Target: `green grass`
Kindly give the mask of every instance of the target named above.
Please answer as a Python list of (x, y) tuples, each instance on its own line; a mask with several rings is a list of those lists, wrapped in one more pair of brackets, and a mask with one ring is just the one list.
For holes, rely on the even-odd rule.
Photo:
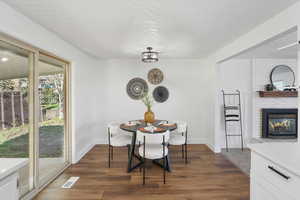
[(23, 126), (15, 127), (14, 127), (6, 129), (0, 131), (0, 144), (1, 144), (7, 141), (19, 136), (27, 133), (28, 131), (28, 125), (21, 125)]
[[(63, 152), (63, 145), (64, 127), (61, 125), (50, 125), (46, 126), (39, 127), (40, 141), (40, 158), (55, 157), (61, 157)], [(0, 157), (5, 158), (27, 158), (29, 154), (29, 133), (24, 134), (19, 136), (12, 139), (6, 141), (0, 144)]]
[(29, 153), (28, 147), (28, 143), (29, 137), (28, 139), (28, 134), (26, 134), (13, 139), (9, 140), (0, 145), (0, 157), (9, 158), (21, 158), (28, 157), (28, 151)]
[(61, 127), (64, 123), (64, 120), (59, 118), (60, 117), (57, 117), (50, 120), (46, 121), (45, 121), (41, 123), (40, 122), (40, 126), (44, 126), (55, 125), (61, 125)]
[(46, 105), (42, 105), (42, 108), (45, 109), (53, 109), (57, 108), (58, 109), (59, 108), (59, 104), (48, 104)]

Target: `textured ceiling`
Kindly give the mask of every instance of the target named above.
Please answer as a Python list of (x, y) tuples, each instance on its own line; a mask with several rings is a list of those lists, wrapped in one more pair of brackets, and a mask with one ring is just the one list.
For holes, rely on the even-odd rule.
[(230, 42), (299, 0), (178, 0), (91, 0), (87, 1), (71, 0), (2, 0), (38, 23), (57, 34), (65, 40), (84, 51), (99, 58), (138, 58), (141, 52), (148, 46), (152, 46), (156, 50), (160, 51), (162, 57), (169, 58), (201, 58), (211, 53)]
[(280, 50), (277, 49), (294, 43), (297, 42), (297, 30), (279, 36), (268, 41), (258, 46), (247, 51), (236, 57), (237, 58), (247, 58), (245, 59), (251, 58), (249, 59), (256, 58), (263, 58), (292, 59), (297, 59), (298, 55), (299, 47), (299, 45), (297, 45), (287, 48)]

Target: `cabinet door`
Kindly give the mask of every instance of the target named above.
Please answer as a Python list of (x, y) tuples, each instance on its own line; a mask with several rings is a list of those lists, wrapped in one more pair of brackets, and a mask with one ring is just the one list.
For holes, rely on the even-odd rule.
[(258, 183), (254, 181), (251, 180), (251, 200), (279, 200), (281, 199), (276, 198), (272, 193), (268, 191)]
[(1, 199), (10, 200), (18, 200), (18, 196), (17, 181), (17, 173), (6, 178), (0, 182), (0, 191)]
[(250, 187), (251, 193), (251, 200), (296, 200), (289, 194), (273, 185), (269, 182), (264, 179), (252, 175), (251, 178), (251, 189)]

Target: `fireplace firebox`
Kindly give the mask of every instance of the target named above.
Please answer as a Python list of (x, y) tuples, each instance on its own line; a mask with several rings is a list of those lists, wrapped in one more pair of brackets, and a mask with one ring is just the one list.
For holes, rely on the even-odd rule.
[(282, 138), (280, 139), (288, 138), (286, 139), (293, 138), (297, 138), (298, 134), (298, 109), (262, 109), (262, 137), (265, 138)]

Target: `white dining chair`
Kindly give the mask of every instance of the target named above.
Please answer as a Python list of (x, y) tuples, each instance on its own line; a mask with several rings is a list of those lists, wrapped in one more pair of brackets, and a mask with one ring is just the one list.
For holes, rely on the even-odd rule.
[(147, 159), (152, 160), (163, 160), (163, 182), (165, 185), (166, 179), (166, 160), (168, 155), (168, 151), (167, 142), (168, 142), (170, 133), (168, 131), (161, 133), (145, 133), (138, 130), (137, 133), (137, 140), (142, 144), (139, 148), (138, 153), (139, 151), (139, 154), (142, 158), (143, 166), (142, 164), (143, 172), (143, 186), (145, 183), (145, 171), (146, 161)]
[(178, 124), (177, 125), (177, 129), (174, 131), (172, 133), (170, 137), (169, 144), (170, 145), (178, 146), (181, 145), (182, 149), (182, 158), (186, 160), (185, 161), (186, 165), (188, 161), (187, 154), (187, 138), (188, 130), (187, 123), (185, 122), (178, 121), (174, 123)]
[(127, 146), (128, 150), (128, 155), (132, 138), (131, 136), (123, 134), (120, 128), (120, 123), (114, 122), (108, 124), (108, 165), (109, 169), (111, 165), (111, 160), (113, 160), (113, 148), (116, 147), (123, 147)]

